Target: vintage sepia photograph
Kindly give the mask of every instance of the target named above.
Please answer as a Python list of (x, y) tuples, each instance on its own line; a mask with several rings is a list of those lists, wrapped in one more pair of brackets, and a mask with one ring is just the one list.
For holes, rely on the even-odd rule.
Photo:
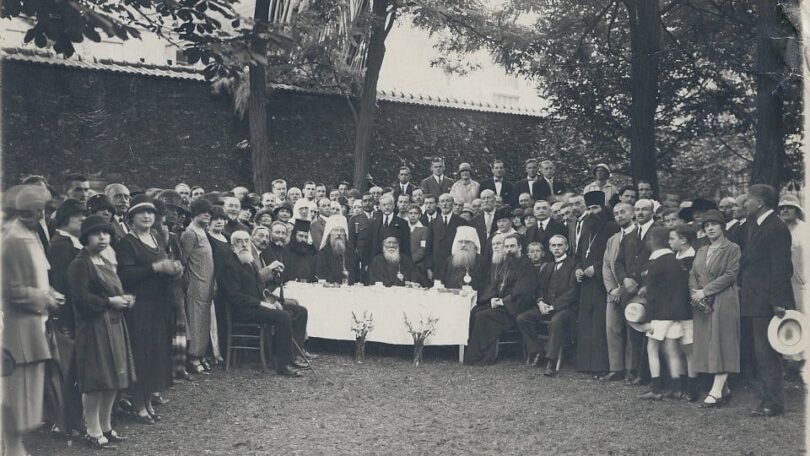
[(810, 90), (810, 3), (802, 0), (0, 0), (0, 456), (505, 455), (798, 455), (807, 453), (810, 319), (803, 302), (810, 299), (810, 222), (805, 219)]

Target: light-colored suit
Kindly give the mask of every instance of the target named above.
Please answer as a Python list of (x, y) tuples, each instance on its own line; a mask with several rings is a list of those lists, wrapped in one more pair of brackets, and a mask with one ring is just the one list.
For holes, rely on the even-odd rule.
[[(614, 303), (610, 301), (610, 295), (608, 295), (606, 314), (606, 329), (609, 365), (611, 372), (623, 371), (625, 367), (624, 362), (626, 354), (625, 323), (621, 303)], [(609, 238), (607, 242), (603, 260), (602, 271), (603, 282), (608, 293), (620, 285), (615, 269), (615, 262), (619, 252), (623, 233), (620, 231)]]

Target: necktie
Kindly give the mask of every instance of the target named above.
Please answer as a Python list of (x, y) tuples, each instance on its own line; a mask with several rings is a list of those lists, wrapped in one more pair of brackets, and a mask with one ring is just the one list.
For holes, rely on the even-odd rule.
[(487, 234), (489, 234), (491, 230), (492, 216), (492, 214), (488, 212), (485, 212), (485, 219)]
[(443, 216), (443, 221), (445, 226), (449, 225), (448, 224), (448, 218), (447, 216)]
[(553, 270), (558, 271), (561, 267), (563, 262), (561, 261), (555, 263), (555, 269)]
[(384, 217), (384, 226), (387, 227), (388, 227), (389, 223), (389, 217), (390, 216), (386, 215)]

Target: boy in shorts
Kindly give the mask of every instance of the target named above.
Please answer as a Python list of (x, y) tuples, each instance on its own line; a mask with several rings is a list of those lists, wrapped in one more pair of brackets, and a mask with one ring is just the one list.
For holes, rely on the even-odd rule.
[(662, 346), (671, 377), (677, 380), (683, 372), (680, 344), (692, 344), (691, 317), (691, 308), (688, 287), (688, 273), (668, 247), (670, 229), (662, 226), (655, 226), (650, 229), (647, 240), (651, 254), (647, 269), (643, 275), (644, 289), (642, 294), (647, 299), (646, 310), (650, 323), (647, 333), (647, 350), (651, 379), (651, 390), (638, 397), (649, 400), (660, 400), (664, 397), (665, 386), (661, 374), (661, 364), (659, 350)]
[[(692, 246), (696, 239), (696, 231), (692, 226), (683, 224), (671, 229), (669, 235), (669, 246), (671, 250), (675, 252), (676, 259), (680, 262), (688, 274), (694, 261), (695, 251)], [(694, 402), (698, 400), (698, 393), (697, 374), (694, 370), (693, 364), (691, 360), (692, 356), (692, 321), (690, 316), (690, 320), (682, 322), (687, 330), (689, 343), (685, 342), (688, 339), (685, 337), (681, 339), (681, 347), (687, 367), (688, 376), (681, 375), (680, 384), (680, 397), (688, 400)]]

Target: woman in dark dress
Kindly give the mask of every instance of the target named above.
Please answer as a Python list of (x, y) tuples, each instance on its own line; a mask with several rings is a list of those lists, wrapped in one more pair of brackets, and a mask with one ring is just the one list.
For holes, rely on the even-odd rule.
[(85, 246), (71, 263), (67, 271), (72, 306), (75, 316), (75, 339), (78, 387), (81, 392), (86, 428), (85, 440), (91, 447), (98, 448), (110, 447), (110, 443), (124, 440), (111, 427), (111, 414), (117, 392), (129, 387), (131, 382), (135, 381), (135, 368), (126, 324), (123, 312), (134, 305), (134, 296), (125, 295), (114, 265), (101, 254), (108, 246), (113, 234), (113, 228), (99, 215), (92, 215), (82, 222), (80, 241)]
[[(214, 265), (214, 277), (218, 277), (217, 273), (222, 267), (228, 256), (232, 251), (229, 240), (224, 232), (224, 228), (228, 218), (224, 211), (222, 206), (212, 206), (211, 220), (206, 234), (211, 245)], [(223, 360), (221, 354), (224, 349), (226, 335), (225, 332), (225, 303), (221, 297), (215, 291), (214, 308), (214, 317), (211, 322), (211, 343), (213, 358), (219, 362)], [(222, 287), (216, 287), (218, 290)]]
[(144, 195), (139, 195), (133, 199), (127, 215), (132, 230), (116, 246), (119, 268), (118, 273), (125, 290), (134, 295), (138, 304), (127, 312), (126, 319), (130, 331), (136, 370), (139, 379), (130, 388), (133, 394), (136, 419), (145, 424), (152, 424), (160, 419), (152, 407), (151, 394), (166, 390), (172, 383), (172, 347), (171, 306), (169, 288), (170, 281), (184, 272), (180, 262), (168, 259), (165, 245), (152, 232), (156, 211), (154, 204)]

